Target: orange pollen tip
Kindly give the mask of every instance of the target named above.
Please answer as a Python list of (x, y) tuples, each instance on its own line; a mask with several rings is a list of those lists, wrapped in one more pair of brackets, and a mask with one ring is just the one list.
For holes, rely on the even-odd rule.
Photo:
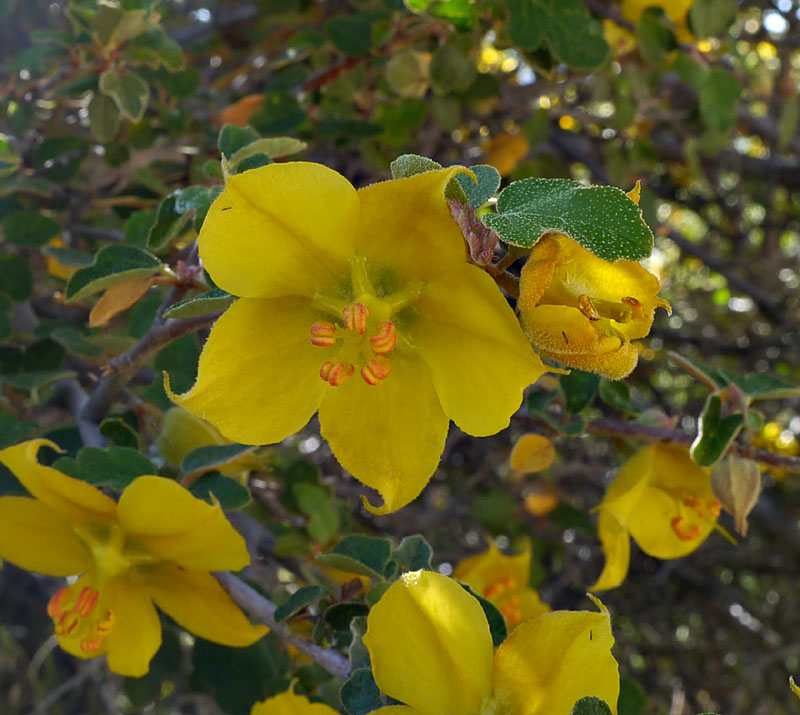
[(395, 347), (397, 343), (397, 335), (394, 325), (391, 321), (377, 323), (377, 334), (369, 339), (373, 352), (379, 355), (383, 355), (392, 351)]
[(333, 323), (321, 321), (314, 323), (311, 327), (311, 344), (318, 347), (329, 347), (335, 345), (335, 327)]
[(361, 376), (367, 384), (374, 386), (388, 377), (390, 370), (390, 364), (389, 360), (381, 355), (378, 355), (372, 359), (365, 365), (361, 368)]
[(97, 601), (99, 596), (99, 592), (88, 587), (84, 587), (81, 592), (75, 605), (72, 609), (84, 618), (89, 615)]
[(62, 587), (50, 599), (47, 606), (47, 613), (53, 620), (63, 615), (66, 609), (64, 602), (71, 592), (71, 590), (67, 587)]
[(327, 361), (322, 366), (320, 370), (320, 377), (332, 386), (336, 387), (341, 385), (349, 379), (354, 373), (355, 367), (351, 364), (347, 364), (340, 362)]
[(680, 539), (684, 541), (690, 541), (699, 537), (702, 531), (700, 526), (696, 524), (690, 525), (686, 523), (686, 517), (678, 516), (672, 519), (670, 523), (673, 530)]
[(718, 518), (720, 514), (721, 510), (721, 503), (716, 500), (711, 500), (706, 504), (713, 518)]
[(516, 580), (512, 577), (508, 576), (495, 581), (486, 588), (484, 592), (484, 596), (489, 599), (503, 595), (508, 591), (516, 588), (517, 584)]
[(370, 315), (370, 310), (366, 305), (357, 302), (349, 306), (346, 306), (343, 310), (344, 323), (346, 328), (359, 334), (363, 335), (366, 330), (366, 322)]

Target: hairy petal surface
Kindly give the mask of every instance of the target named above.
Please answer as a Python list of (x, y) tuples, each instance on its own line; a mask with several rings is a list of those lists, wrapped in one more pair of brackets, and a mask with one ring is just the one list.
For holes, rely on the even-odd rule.
[(229, 439), (247, 444), (269, 444), (278, 442), (302, 428), (316, 411), (328, 386), (319, 376), (320, 367), (326, 359), (324, 350), (313, 346), (310, 341), (310, 328), (321, 316), (306, 299), (286, 297), (267, 300), (242, 299), (233, 304), (214, 325), (200, 357), (197, 380), (189, 392), (177, 396), (167, 388), (168, 394), (178, 405), (213, 424)]
[(230, 646), (248, 646), (266, 634), (268, 629), (262, 625), (252, 626), (242, 612), (215, 578), (209, 573), (188, 569), (182, 569), (170, 564), (161, 564), (148, 578), (148, 591), (158, 606), (185, 629), (208, 640)]
[(254, 298), (268, 298), (293, 295), (310, 296), (335, 286), (336, 277), (347, 270), (347, 258), (352, 255), (359, 214), (359, 199), (353, 186), (338, 173), (320, 164), (305, 162), (276, 163), (228, 177), (225, 189), (212, 205), (203, 224), (198, 240), (199, 250), (204, 266), (219, 287), (235, 295)]
[(218, 570), (239, 570), (251, 562), (244, 539), (231, 525), (219, 506), (213, 506), (195, 497), (186, 489), (172, 479), (155, 476), (142, 476), (135, 479), (124, 491), (118, 504), (119, 520), (126, 534), (159, 560), (171, 561), (185, 568), (207, 571)]
[(368, 617), (368, 628), (363, 640), (369, 651), (376, 683), (382, 692), (407, 704), (424, 715), (471, 715), (480, 711), (481, 703), (491, 694), (492, 642), (487, 621), (479, 602), (453, 580), (434, 572), (420, 571), (405, 574), (391, 586), (372, 609)]
[(482, 270), (468, 263), (452, 268), (426, 287), (415, 306), (421, 318), (413, 328), (412, 340), (428, 366), (440, 401), (445, 412), (461, 429), (471, 435), (482, 436), (494, 434), (508, 426), (511, 416), (520, 406), (524, 388), (536, 381), (547, 369), (532, 349), (512, 311), (492, 279)]
[(340, 464), (358, 480), (378, 491), (384, 499), (383, 507), (377, 508), (368, 506), (373, 513), (383, 514), (395, 511), (416, 498), (430, 479), (437, 466), (443, 450), (448, 427), (448, 420), (441, 407), (426, 367), (419, 359), (407, 352), (397, 350), (391, 354), (391, 371), (388, 377), (375, 386), (370, 386), (357, 375), (342, 385), (328, 391), (319, 410), (321, 434), (329, 443)]

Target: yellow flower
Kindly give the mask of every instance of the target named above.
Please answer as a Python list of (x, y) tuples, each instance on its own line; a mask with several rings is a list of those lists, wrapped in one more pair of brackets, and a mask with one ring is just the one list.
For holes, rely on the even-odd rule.
[(608, 611), (598, 602), (602, 613), (558, 611), (542, 614), (517, 626), (494, 654), (489, 626), (479, 602), (452, 579), (428, 570), (406, 573), (390, 587), (368, 614), (368, 630), (363, 639), (370, 655), (375, 681), (382, 692), (408, 705), (377, 709), (379, 715), (442, 715), (568, 715), (577, 699), (593, 695), (606, 701), (615, 714), (619, 688), (618, 664), (610, 652), (613, 642)]
[(622, 17), (631, 22), (636, 23), (647, 8), (654, 7), (663, 9), (666, 15), (678, 26), (685, 25), (687, 16), (690, 9), (695, 0), (622, 0), (621, 11)]
[(337, 711), (322, 703), (311, 703), (307, 697), (296, 694), (290, 690), (268, 699), (254, 704), (249, 715), (338, 715)]
[(301, 429), (318, 409), (321, 432), (344, 469), (382, 495), (384, 502), (374, 513), (394, 512), (418, 496), (438, 464), (450, 419), (470, 435), (486, 436), (503, 429), (521, 402), (522, 390), (546, 370), (525, 339), (511, 309), (488, 274), (467, 262), (466, 244), (449, 212), (443, 193), (448, 183), (462, 168), (441, 169), (356, 190), (343, 176), (321, 165), (303, 162), (273, 164), (229, 177), (224, 191), (212, 205), (199, 236), (199, 250), (206, 269), (219, 287), (240, 297), (215, 324), (200, 357), (197, 382), (187, 394), (170, 396), (181, 406), (215, 425), (227, 438), (246, 444), (276, 443)]
[(606, 559), (605, 568), (592, 590), (602, 590), (614, 588), (623, 582), (628, 571), (630, 554), (629, 536), (633, 538), (646, 554), (661, 559), (674, 559), (690, 553), (700, 546), (714, 528), (721, 508), (711, 489), (710, 470), (695, 465), (684, 448), (656, 443), (641, 449), (623, 467), (608, 489), (599, 509), (598, 529)]
[(523, 328), (538, 352), (566, 366), (597, 373), (612, 379), (619, 379), (628, 375), (637, 364), (638, 352), (631, 340), (642, 338), (649, 333), (657, 306), (670, 310), (669, 304), (658, 296), (660, 281), (637, 262), (621, 260), (612, 263), (596, 256), (566, 236), (558, 234), (545, 236), (534, 247), (522, 271), (518, 307)]
[(526, 540), (525, 549), (522, 553), (512, 556), (504, 556), (490, 539), (488, 550), (480, 554), (463, 559), (454, 570), (453, 577), (467, 584), (477, 593), (481, 595), (498, 607), (505, 617), (508, 626), (513, 628), (521, 622), (550, 611), (550, 607), (542, 602), (537, 591), (529, 586), (531, 563), (531, 554), (530, 545)]
[(155, 604), (186, 629), (208, 640), (232, 646), (250, 645), (267, 631), (264, 626), (252, 626), (209, 571), (238, 570), (250, 563), (244, 539), (230, 525), (220, 508), (197, 499), (173, 480), (155, 476), (139, 476), (123, 492), (118, 503), (86, 482), (74, 479), (35, 461), (40, 446), (56, 446), (47, 440), (32, 440), (0, 451), (0, 461), (17, 476), (32, 497), (0, 497), (0, 557), (28, 570), (53, 576), (81, 575), (74, 583), (59, 590), (47, 604), (61, 648), (82, 659), (106, 655), (110, 670), (126, 676), (144, 676), (161, 641), (161, 626)]

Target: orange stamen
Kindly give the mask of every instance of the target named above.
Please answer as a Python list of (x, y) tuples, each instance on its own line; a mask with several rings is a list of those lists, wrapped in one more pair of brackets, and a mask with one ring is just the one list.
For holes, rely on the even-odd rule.
[(702, 531), (700, 525), (696, 524), (689, 525), (686, 518), (682, 516), (677, 516), (672, 519), (670, 523), (673, 530), (680, 539), (684, 541), (690, 541), (699, 537)]
[(343, 315), (346, 328), (359, 334), (363, 335), (366, 330), (366, 322), (370, 315), (370, 310), (366, 305), (357, 302), (349, 306), (346, 306), (343, 310)]
[(719, 517), (721, 510), (721, 503), (716, 500), (709, 500), (707, 503), (707, 507), (713, 519), (715, 519)]
[(67, 587), (62, 587), (52, 596), (47, 605), (47, 612), (50, 617), (55, 620), (58, 617), (62, 616), (68, 608), (65, 603), (66, 599), (71, 593), (71, 589)]
[(397, 335), (394, 325), (391, 321), (377, 323), (377, 334), (369, 339), (373, 352), (379, 355), (383, 355), (389, 353), (395, 348), (397, 341)]
[(367, 384), (374, 386), (388, 377), (390, 370), (390, 361), (381, 355), (378, 355), (361, 368), (361, 376)]
[(341, 385), (349, 379), (354, 373), (355, 367), (351, 364), (347, 364), (340, 362), (327, 361), (322, 366), (320, 370), (320, 377), (332, 386), (336, 387)]
[(517, 586), (516, 580), (512, 577), (508, 576), (497, 580), (487, 587), (484, 592), (484, 597), (490, 599), (504, 595), (507, 591), (515, 589)]
[(311, 327), (311, 341), (312, 345), (320, 347), (329, 347), (335, 345), (335, 327), (333, 323), (323, 321), (314, 323)]
[(578, 307), (581, 313), (587, 318), (592, 321), (597, 321), (600, 317), (599, 313), (595, 307), (589, 295), (583, 294), (578, 296)]
[(84, 586), (73, 609), (76, 612), (82, 617), (88, 616), (96, 603), (99, 596), (99, 591)]

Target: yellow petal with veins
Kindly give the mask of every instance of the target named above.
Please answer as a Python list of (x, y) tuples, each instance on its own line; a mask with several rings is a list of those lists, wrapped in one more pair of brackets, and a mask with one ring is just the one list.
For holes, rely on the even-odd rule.
[(546, 613), (520, 624), (499, 647), (494, 660), (494, 693), (499, 712), (521, 715), (569, 715), (576, 701), (583, 697), (592, 696), (605, 700), (615, 715), (619, 689), (618, 665), (611, 652), (613, 640), (608, 613), (604, 608), (602, 613), (561, 611)]
[(0, 451), (0, 460), (19, 480), (31, 495), (69, 522), (93, 522), (106, 523), (113, 519), (116, 512), (116, 505), (114, 501), (99, 490), (86, 482), (74, 479), (54, 469), (39, 464), (36, 457), (38, 451), (43, 445), (58, 449), (54, 443), (43, 439), (37, 439), (24, 442)]
[(40, 501), (26, 497), (0, 497), (0, 557), (24, 569), (52, 576), (68, 576), (81, 573), (91, 566), (92, 560), (89, 550), (75, 535), (67, 521)]
[(147, 550), (154, 558), (173, 562), (181, 567), (206, 571), (223, 570), (239, 570), (251, 562), (244, 539), (230, 524), (219, 506), (213, 506), (195, 497), (186, 489), (173, 480), (157, 476), (142, 476), (135, 479), (123, 492), (118, 505), (119, 520), (126, 534)]
[(418, 571), (405, 574), (389, 588), (368, 614), (368, 628), (363, 641), (369, 652), (376, 683), (382, 692), (410, 706), (424, 715), (472, 715), (480, 711), (481, 704), (491, 693), (492, 641), (487, 621), (480, 603), (452, 579), (431, 571)]
[(231, 646), (248, 646), (267, 633), (266, 625), (252, 625), (216, 579), (210, 573), (180, 568), (171, 564), (161, 564), (147, 576), (148, 590), (158, 607), (188, 631), (213, 642)]
[(340, 386), (329, 390), (320, 406), (319, 415), (321, 434), (329, 443), (339, 463), (357, 479), (381, 493), (384, 504), (380, 507), (368, 507), (373, 513), (382, 514), (398, 510), (418, 496), (435, 470), (443, 450), (448, 427), (448, 420), (441, 407), (426, 367), (419, 358), (398, 348), (390, 355), (391, 373), (377, 386), (368, 385), (364, 380), (353, 378)]
[(286, 297), (267, 300), (241, 299), (228, 308), (213, 327), (199, 360), (197, 380), (189, 392), (177, 396), (167, 389), (170, 398), (193, 414), (212, 423), (229, 439), (246, 444), (268, 444), (278, 442), (301, 429), (316, 411), (328, 386), (319, 376), (320, 366), (328, 359), (326, 350), (312, 346), (310, 331), (312, 325), (323, 316), (312, 308), (309, 301), (299, 298)]
[(355, 189), (344, 177), (323, 165), (306, 162), (275, 163), (228, 177), (225, 189), (211, 206), (198, 237), (199, 252), (203, 263), (216, 285), (234, 295), (255, 298), (271, 298), (283, 296), (313, 296), (316, 292), (336, 289), (336, 276), (347, 270), (347, 259), (352, 253), (359, 216), (359, 201)]

